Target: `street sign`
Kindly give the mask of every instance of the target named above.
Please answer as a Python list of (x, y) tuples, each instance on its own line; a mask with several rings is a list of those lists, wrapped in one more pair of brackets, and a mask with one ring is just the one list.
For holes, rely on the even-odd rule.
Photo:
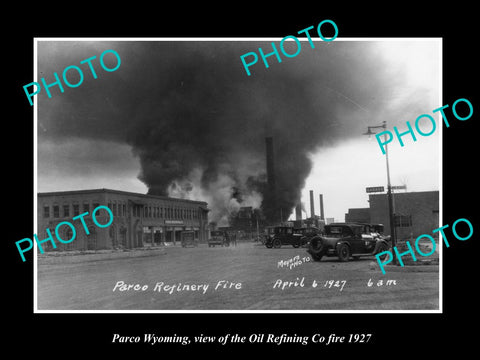
[(406, 190), (406, 185), (402, 185), (398, 186), (391, 186), (391, 189), (394, 190)]
[(384, 186), (379, 186), (375, 187), (367, 187), (366, 189), (366, 193), (382, 192), (386, 191), (384, 190)]

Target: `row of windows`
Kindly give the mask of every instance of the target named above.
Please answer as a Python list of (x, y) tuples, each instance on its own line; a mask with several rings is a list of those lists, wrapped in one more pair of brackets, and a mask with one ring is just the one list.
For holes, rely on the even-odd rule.
[(82, 213), (93, 211), (97, 207), (101, 204), (95, 202), (91, 208), (89, 203), (85, 203), (83, 204), (72, 204), (72, 207), (68, 204), (61, 205), (54, 205), (51, 207), (48, 205), (44, 205), (43, 210), (43, 217), (48, 218), (52, 216), (53, 218), (68, 217), (74, 217)]
[[(137, 217), (152, 218), (181, 219), (199, 219), (201, 215), (199, 210), (190, 208), (177, 208), (169, 207), (147, 206), (133, 206), (132, 209), (133, 216)], [(95, 202), (91, 208), (89, 203), (84, 203), (82, 204), (73, 204), (70, 206), (69, 204), (61, 205), (53, 205), (51, 208), (49, 205), (45, 205), (43, 209), (43, 217), (46, 218), (75, 217), (82, 213), (93, 211), (97, 207), (101, 204)], [(115, 217), (120, 216), (127, 216), (127, 207), (125, 203), (118, 203), (114, 202), (107, 205)]]
[(199, 219), (199, 213), (198, 209), (186, 208), (158, 207), (159, 206), (133, 206), (133, 216), (139, 217), (143, 216), (145, 218), (155, 218), (178, 219)]

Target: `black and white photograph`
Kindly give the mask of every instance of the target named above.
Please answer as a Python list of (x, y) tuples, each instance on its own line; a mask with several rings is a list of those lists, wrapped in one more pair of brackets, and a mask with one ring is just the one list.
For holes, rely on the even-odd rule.
[(477, 334), (467, 326), (475, 317), (479, 222), (477, 209), (478, 79), (475, 5), (459, 2), (448, 4), (284, 3), (135, 3), (11, 5), (2, 24), (4, 73), (3, 171), (5, 252), (2, 285), (6, 330), (4, 350), (17, 356), (80, 357), (156, 358), (163, 357), (242, 357), (349, 358), (438, 356), (453, 348), (473, 354)]
[[(442, 39), (438, 37), (398, 38), (320, 38), (314, 28), (310, 37), (237, 38), (217, 37), (195, 38), (35, 38), (35, 84), (26, 89), (25, 107), (31, 99), (35, 110), (35, 230), (40, 245), (34, 245), (34, 312), (139, 312), (154, 313), (185, 312), (312, 313), (385, 312), (438, 313), (442, 311), (442, 238), (438, 229), (442, 224), (442, 133), (445, 129), (442, 116)], [(458, 117), (467, 117), (470, 104), (465, 101), (456, 104)], [(458, 232), (464, 237), (468, 227), (458, 223)], [(452, 120), (452, 103), (444, 112)]]

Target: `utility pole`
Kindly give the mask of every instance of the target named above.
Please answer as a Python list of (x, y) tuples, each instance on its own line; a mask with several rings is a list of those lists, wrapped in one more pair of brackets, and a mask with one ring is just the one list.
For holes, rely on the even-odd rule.
[[(389, 164), (388, 149), (388, 145), (385, 133), (385, 152), (386, 158), (387, 180), (387, 193), (389, 213), (389, 222), (391, 239), (392, 245), (392, 249), (396, 246), (395, 227), (393, 208), (392, 190), (390, 178)], [(368, 126), (368, 131), (362, 135), (366, 135), (370, 136), (377, 133), (371, 131), (371, 129), (376, 128), (381, 128), (386, 129), (386, 121), (383, 121), (382, 125), (374, 126)], [(392, 250), (393, 260), (393, 264), (397, 265), (396, 253)]]

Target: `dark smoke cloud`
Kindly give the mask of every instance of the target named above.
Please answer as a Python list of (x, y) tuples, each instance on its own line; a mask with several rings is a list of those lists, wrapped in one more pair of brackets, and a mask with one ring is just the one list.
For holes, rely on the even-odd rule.
[(366, 42), (347, 42), (317, 43), (315, 50), (302, 42), (302, 51), (297, 57), (277, 63), (274, 57), (269, 58), (270, 66), (267, 70), (261, 61), (250, 68), (252, 76), (246, 75), (239, 57), (246, 52), (271, 48), (270, 42), (171, 42), (39, 43), (39, 71), (47, 75), (108, 49), (115, 49), (122, 57), (122, 66), (114, 73), (99, 72), (97, 80), (88, 79), (77, 89), (66, 89), (64, 94), (56, 93), (51, 100), (40, 94), (39, 121), (46, 130), (38, 136), (56, 138), (75, 137), (98, 138), (130, 144), (141, 165), (139, 179), (147, 185), (151, 194), (174, 194), (187, 197), (202, 195), (207, 197), (216, 221), (231, 209), (224, 199), (246, 204), (246, 199), (261, 195), (264, 211), (271, 221), (278, 220), (265, 186), (265, 135), (274, 138), (277, 203), (286, 218), (300, 198), (300, 194), (312, 165), (308, 155), (321, 146), (359, 135), (368, 124), (386, 120), (377, 116), (396, 111), (389, 101), (396, 84), (402, 81), (395, 73), (395, 83), (389, 69)]

